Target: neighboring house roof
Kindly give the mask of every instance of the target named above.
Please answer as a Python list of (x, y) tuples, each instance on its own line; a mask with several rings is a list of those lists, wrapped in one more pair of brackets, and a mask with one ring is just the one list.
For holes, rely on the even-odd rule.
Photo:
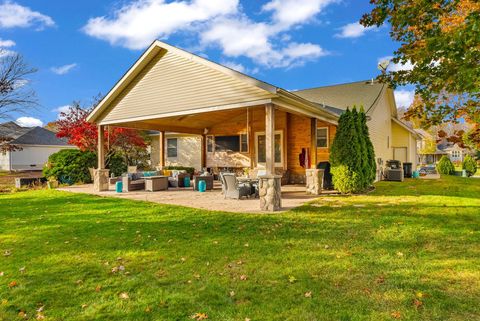
[(321, 105), (330, 106), (338, 110), (345, 110), (354, 106), (360, 107), (362, 105), (367, 113), (371, 111), (381, 96), (386, 86), (376, 81), (360, 81), (350, 83), (327, 86), (294, 91), (293, 93), (303, 98)]
[(24, 145), (39, 145), (62, 146), (69, 146), (66, 140), (62, 138), (58, 138), (55, 133), (44, 128), (40, 127), (22, 127), (13, 122), (7, 122), (9, 123), (0, 124), (0, 136), (7, 137), (12, 139), (11, 144)]

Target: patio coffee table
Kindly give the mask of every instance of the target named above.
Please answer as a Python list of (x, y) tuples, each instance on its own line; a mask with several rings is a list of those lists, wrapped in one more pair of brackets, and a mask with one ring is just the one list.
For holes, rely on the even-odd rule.
[(168, 177), (166, 176), (152, 176), (150, 177), (144, 177), (145, 181), (145, 190), (153, 192), (154, 191), (158, 191), (167, 190), (168, 188)]

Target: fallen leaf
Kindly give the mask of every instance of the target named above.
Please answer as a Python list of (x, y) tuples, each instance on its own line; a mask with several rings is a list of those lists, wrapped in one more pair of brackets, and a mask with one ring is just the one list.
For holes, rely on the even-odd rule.
[(100, 292), (102, 288), (100, 285), (97, 285), (95, 289), (96, 292)]
[(417, 299), (414, 299), (413, 302), (414, 306), (418, 309), (419, 308), (423, 305), (423, 302)]
[(83, 282), (83, 280), (77, 280), (75, 283), (78, 285), (82, 284)]
[(26, 268), (25, 267), (21, 267), (19, 270), (19, 272), (23, 274), (24, 272), (25, 274), (25, 270)]
[(44, 306), (40, 306), (36, 311), (40, 313), (41, 312), (43, 312), (44, 308)]
[(23, 311), (22, 310), (18, 313), (18, 317), (25, 319), (27, 318), (27, 314)]
[(89, 306), (86, 304), (82, 304), (81, 307), (83, 309), (87, 308)]
[(310, 291), (306, 292), (305, 292), (304, 296), (306, 297), (304, 298), (311, 298), (312, 296), (312, 292)]
[(398, 311), (394, 311), (391, 313), (391, 317), (395, 319), (400, 319), (401, 317), (401, 313)]
[(2, 270), (0, 273), (0, 276), (4, 276), (4, 272)]
[(11, 255), (11, 251), (9, 250), (5, 250), (4, 252), (4, 256), (10, 256)]
[(119, 294), (119, 298), (125, 300), (129, 299), (129, 297), (128, 293), (124, 292), (123, 292)]
[(229, 292), (230, 297), (231, 297), (235, 296), (235, 292), (233, 290)]
[(43, 314), (39, 313), (36, 315), (36, 319), (39, 320), (44, 320), (45, 318), (45, 316)]
[(288, 280), (290, 284), (291, 283), (294, 283), (298, 280), (293, 276), (289, 276)]
[(148, 306), (145, 308), (145, 312), (147, 313), (150, 313), (152, 310), (150, 306)]
[(241, 275), (240, 278), (240, 280), (247, 280), (248, 277), (245, 275)]
[(8, 285), (9, 288), (12, 288), (18, 286), (18, 285), (17, 281), (11, 281)]
[(208, 319), (208, 315), (204, 313), (194, 313), (196, 314), (192, 315), (191, 319), (199, 320), (203, 320)]
[(249, 247), (249, 243), (245, 243), (244, 245), (245, 247)]

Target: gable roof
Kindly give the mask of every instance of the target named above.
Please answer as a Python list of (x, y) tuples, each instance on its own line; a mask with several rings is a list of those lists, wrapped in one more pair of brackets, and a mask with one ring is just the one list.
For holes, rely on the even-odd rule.
[[(335, 121), (339, 118), (336, 113), (321, 107), (290, 92), (206, 59), (157, 40), (151, 45), (115, 85), (88, 117), (87, 121), (107, 124), (119, 121), (149, 119), (165, 117), (171, 114), (184, 113), (191, 113), (202, 108), (225, 109), (266, 101), (270, 102), (274, 99), (281, 99), (285, 102), (292, 103), (306, 112)], [(141, 104), (142, 115), (137, 115), (132, 108), (132, 104)], [(226, 92), (220, 92), (215, 99), (208, 99), (218, 94), (217, 87), (223, 85)], [(194, 92), (197, 97), (183, 97), (184, 92)], [(189, 76), (183, 78), (184, 82), (179, 81), (179, 75), (190, 72)], [(143, 89), (139, 89), (136, 85), (143, 82)], [(211, 77), (208, 85), (204, 77)], [(161, 95), (162, 99), (153, 100)], [(178, 86), (183, 86), (179, 92)], [(161, 62), (166, 65), (160, 67)], [(169, 84), (170, 79), (174, 80)]]
[[(362, 105), (367, 113), (367, 114), (371, 113), (382, 94), (386, 92), (386, 85), (375, 81), (358, 81), (356, 82), (319, 87), (295, 91), (293, 93), (301, 97), (321, 105), (325, 105), (325, 108), (334, 108), (338, 111), (345, 110), (349, 107), (357, 106), (358, 109)], [(391, 113), (394, 113), (393, 108)]]
[(40, 127), (22, 127), (17, 124), (13, 122), (7, 122), (9, 123), (0, 124), (0, 136), (5, 137), (11, 138), (13, 140), (9, 143), (20, 145), (38, 145), (61, 146), (69, 146), (66, 140), (62, 138), (58, 138), (55, 133), (44, 128)]

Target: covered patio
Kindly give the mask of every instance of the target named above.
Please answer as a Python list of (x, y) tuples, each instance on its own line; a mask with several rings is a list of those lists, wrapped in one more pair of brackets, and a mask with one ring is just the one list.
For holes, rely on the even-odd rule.
[[(296, 187), (295, 192), (300, 192), (306, 199), (307, 171), (314, 170), (319, 161), (327, 161), (329, 156), (329, 142), (335, 133), (338, 116), (323, 107), (303, 99), (287, 91), (263, 82), (161, 42), (156, 41), (142, 56), (92, 112), (87, 120), (98, 124), (98, 169), (95, 173), (93, 190), (98, 193), (108, 193), (108, 171), (105, 167), (104, 151), (105, 145), (105, 131), (107, 126), (131, 128), (145, 130), (155, 130), (160, 132), (159, 169), (165, 167), (165, 132), (172, 132), (199, 135), (201, 139), (201, 167), (210, 170), (221, 168), (246, 169), (258, 173), (260, 201), (248, 200), (239, 202), (256, 203), (257, 210), (276, 211), (290, 207), (286, 184), (303, 184), (303, 188)], [(204, 194), (184, 195), (185, 199), (206, 197)], [(217, 194), (210, 202), (221, 202), (222, 196)], [(326, 136), (319, 140), (318, 129)], [(318, 141), (325, 144), (318, 147)], [(182, 203), (176, 198), (175, 203)]]
[[(175, 205), (214, 211), (252, 213), (259, 213), (264, 212), (259, 208), (258, 199), (252, 198), (239, 200), (231, 199), (225, 199), (221, 193), (221, 185), (217, 181), (213, 190), (202, 193), (195, 191), (191, 188), (187, 189), (170, 189), (166, 191), (153, 192), (137, 191), (126, 193), (115, 193), (113, 186), (107, 191), (94, 191), (93, 184), (81, 185), (76, 185), (60, 188), (59, 190), (64, 191), (97, 195), (103, 197), (112, 197), (171, 205)], [(287, 185), (282, 187), (282, 206), (281, 211), (287, 211), (300, 206), (318, 197), (313, 195), (307, 195), (305, 192), (305, 187), (301, 185)]]

